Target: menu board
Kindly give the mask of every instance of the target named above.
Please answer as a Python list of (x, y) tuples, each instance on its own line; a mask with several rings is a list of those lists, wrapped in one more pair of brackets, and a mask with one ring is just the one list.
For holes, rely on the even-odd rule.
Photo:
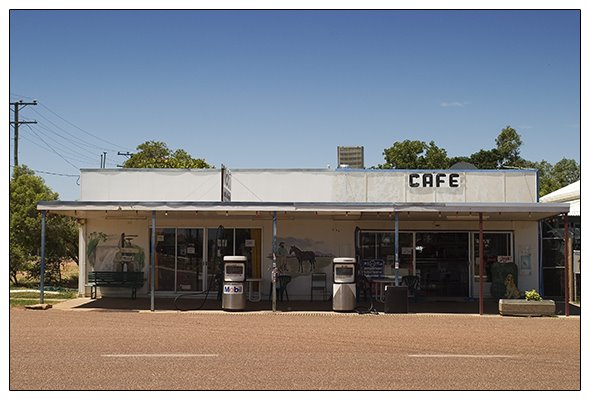
[(376, 278), (383, 277), (384, 273), (384, 268), (385, 262), (381, 259), (373, 259), (369, 260), (362, 260), (361, 263), (362, 271), (363, 275), (369, 278)]

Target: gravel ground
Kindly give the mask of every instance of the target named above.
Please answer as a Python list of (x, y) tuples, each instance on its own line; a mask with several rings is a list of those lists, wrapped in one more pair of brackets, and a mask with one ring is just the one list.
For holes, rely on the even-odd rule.
[(390, 314), (368, 315), (306, 312), (292, 313), (251, 312), (247, 313), (203, 312), (161, 312), (89, 311), (53, 309), (45, 311), (10, 309), (10, 390), (361, 390), (577, 390), (581, 389), (580, 317), (530, 318), (445, 314)]

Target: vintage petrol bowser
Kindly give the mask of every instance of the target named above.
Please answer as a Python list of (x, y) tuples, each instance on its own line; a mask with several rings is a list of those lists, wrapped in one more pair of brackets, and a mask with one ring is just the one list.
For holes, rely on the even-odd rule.
[(224, 310), (231, 311), (240, 311), (245, 309), (246, 302), (245, 283), (246, 278), (245, 275), (247, 258), (244, 256), (224, 256), (224, 269), (222, 307)]
[(354, 311), (356, 306), (356, 262), (355, 258), (333, 258), (333, 311)]

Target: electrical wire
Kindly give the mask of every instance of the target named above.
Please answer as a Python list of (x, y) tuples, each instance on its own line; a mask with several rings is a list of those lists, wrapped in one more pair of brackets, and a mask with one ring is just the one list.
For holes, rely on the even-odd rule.
[[(55, 144), (60, 146), (62, 151), (66, 149), (70, 150), (70, 154), (74, 154), (76, 156), (82, 156), (87, 158), (93, 162), (95, 162), (96, 158), (96, 153), (92, 153), (84, 148), (73, 148), (68, 145), (72, 142), (67, 142), (68, 144), (63, 143), (53, 138), (54, 144)], [(41, 124), (36, 124), (36, 128), (48, 134), (53, 134), (67, 141), (68, 139), (56, 132), (55, 132)], [(33, 127), (26, 125), (29, 129), (33, 130)], [(86, 154), (81, 154), (82, 151)]]
[[(31, 171), (38, 173), (51, 175), (55, 176), (68, 177), (74, 177), (79, 178), (79, 175), (69, 174), (58, 173), (54, 172), (46, 171), (31, 169)], [(14, 166), (10, 164), (10, 168), (14, 168)]]
[[(51, 109), (43, 103), (36, 99), (37, 105), (39, 105), (58, 118), (75, 128), (87, 135), (96, 139), (102, 142), (116, 147), (116, 149), (111, 148), (107, 148), (103, 146), (97, 146), (91, 143), (78, 138), (70, 133), (68, 131), (52, 122), (48, 117), (42, 114), (38, 110), (32, 109), (35, 113), (41, 115), (50, 123), (69, 135), (75, 137), (79, 141), (84, 142), (93, 147), (98, 147), (102, 149), (114, 152), (117, 152), (121, 150), (132, 151), (133, 150), (115, 143), (109, 141), (99, 136), (93, 134), (87, 131), (75, 124), (71, 122)], [(31, 100), (35, 100), (34, 98), (27, 96), (21, 95), (10, 91), (10, 95), (14, 98), (23, 98)]]
[[(83, 159), (78, 156), (84, 156), (78, 153), (65, 150), (60, 147), (60, 151), (63, 153), (62, 155), (70, 160), (85, 164), (89, 164), (91, 165), (97, 162), (93, 159), (87, 158)], [(30, 142), (40, 148), (44, 150), (50, 152), (54, 152), (46, 148), (49, 146), (44, 141), (45, 145), (40, 144), (34, 140), (30, 137), (23, 135), (22, 134), (21, 138)], [(25, 126), (39, 139), (39, 136), (29, 125)]]
[[(76, 141), (78, 145), (82, 148), (83, 147), (89, 148), (95, 150), (97, 149), (102, 150), (106, 150), (116, 152), (117, 150), (99, 146), (79, 138), (62, 127), (56, 124), (44, 115), (36, 110), (34, 109), (30, 109), (38, 115), (44, 118), (44, 120), (54, 126), (54, 127), (72, 138), (73, 139), (66, 138), (62, 135), (56, 132), (50, 128), (46, 126), (46, 129), (59, 136), (67, 140), (72, 140)], [(42, 122), (41, 125), (45, 125)]]
[(232, 180), (234, 180), (238, 183), (253, 195), (260, 201), (264, 201), (258, 196), (244, 184), (232, 175)]
[(73, 167), (77, 170), (79, 170), (79, 168), (68, 160), (58, 152), (48, 143), (39, 135), (33, 130), (31, 128), (31, 130), (35, 135), (38, 138), (44, 143), (57, 155), (61, 158), (67, 163)]
[[(103, 142), (124, 150), (133, 151), (133, 150), (124, 147), (109, 141), (91, 133), (83, 129), (69, 121), (64, 118), (52, 110), (42, 103), (38, 101), (37, 100), (37, 104), (44, 108), (51, 113), (65, 122), (81, 131), (82, 132)], [(112, 151), (116, 151), (118, 150), (114, 150)]]

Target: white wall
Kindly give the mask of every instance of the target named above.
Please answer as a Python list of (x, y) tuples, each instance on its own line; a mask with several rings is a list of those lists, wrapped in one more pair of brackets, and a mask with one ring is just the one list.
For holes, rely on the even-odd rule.
[[(454, 171), (440, 171), (447, 174), (457, 172), (460, 176), (460, 186), (455, 188), (445, 187), (434, 188), (409, 186), (408, 175), (417, 171), (376, 170), (243, 170), (232, 170), (232, 201), (275, 202), (537, 202), (536, 175), (534, 171), (495, 170), (458, 172)], [(221, 170), (134, 170), (117, 169), (82, 170), (81, 187), (81, 201), (117, 200), (138, 201), (219, 201), (221, 196)]]
[(120, 201), (219, 201), (221, 196), (220, 191), (220, 172), (216, 170), (172, 170), (156, 169), (134, 170), (120, 170), (101, 169), (97, 170), (82, 170), (81, 177), (81, 201)]
[[(332, 273), (330, 262), (333, 257), (354, 257), (354, 231), (357, 226), (363, 229), (394, 230), (394, 221), (381, 221), (335, 220), (331, 218), (305, 219), (286, 219), (279, 215), (277, 226), (277, 239), (286, 241), (287, 247), (295, 245), (302, 250), (313, 250), (316, 254), (316, 271), (326, 272), (328, 277), (328, 291), (331, 292)], [(537, 222), (510, 222), (484, 221), (484, 231), (514, 231), (514, 261), (519, 267), (519, 290), (539, 289), (539, 270)], [(262, 250), (262, 268), (264, 298), (268, 299), (272, 248), (272, 222), (269, 218), (262, 220), (252, 218), (186, 219), (177, 219), (167, 217), (157, 219), (157, 227), (215, 228), (221, 224), (228, 228), (261, 228), (263, 237)], [(120, 220), (88, 219), (86, 225), (88, 235), (95, 231), (108, 233), (109, 245), (114, 245), (122, 233), (137, 235), (133, 242), (143, 248), (145, 255), (144, 273), (147, 280), (150, 268), (149, 249), (149, 227), (152, 221), (144, 220)], [(435, 221), (400, 221), (399, 226), (400, 231), (478, 231), (478, 221), (439, 222)], [(304, 263), (304, 275), (299, 274), (297, 270), (298, 266), (294, 257), (289, 257), (289, 268), (293, 279), (289, 287), (289, 298), (294, 299), (308, 299), (310, 294), (310, 279), (308, 263)], [(126, 297), (130, 295), (130, 289), (101, 288), (102, 294)], [(531, 253), (531, 270), (526, 272), (521, 269), (521, 254)], [(144, 287), (138, 291), (138, 295), (147, 295), (149, 291), (148, 280)], [(477, 295), (477, 287), (472, 294)]]

